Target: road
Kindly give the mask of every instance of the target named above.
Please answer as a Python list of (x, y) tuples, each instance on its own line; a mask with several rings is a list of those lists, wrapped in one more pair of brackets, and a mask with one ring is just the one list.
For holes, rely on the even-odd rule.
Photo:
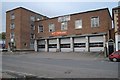
[[(64, 54), (58, 58), (57, 57), (59, 56), (52, 54), (48, 56), (43, 54), (23, 54), (21, 55), (2, 55), (2, 70), (5, 71), (13, 71), (23, 73), (32, 74), (41, 77), (61, 78), (118, 78), (118, 62), (113, 62), (101, 60), (98, 59), (98, 60), (92, 58), (85, 57), (83, 58), (75, 57), (80, 59), (77, 59), (76, 60), (74, 56), (70, 58), (65, 58)], [(54, 57), (49, 57), (52, 55), (54, 55)], [(67, 55), (69, 55), (68, 53)]]

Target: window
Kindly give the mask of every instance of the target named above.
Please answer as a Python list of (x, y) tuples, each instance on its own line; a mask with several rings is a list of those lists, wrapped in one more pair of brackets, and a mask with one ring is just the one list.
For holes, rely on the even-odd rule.
[(14, 29), (15, 28), (15, 24), (13, 23), (10, 24), (10, 29)]
[(92, 47), (103, 47), (103, 42), (98, 42), (94, 43), (90, 43), (89, 46)]
[(34, 30), (35, 30), (35, 26), (32, 24), (31, 25), (31, 29)]
[(44, 18), (41, 16), (39, 17), (37, 17), (37, 21), (42, 20)]
[(43, 27), (44, 26), (40, 25), (38, 27), (38, 33), (41, 32), (43, 32)]
[(117, 15), (118, 11), (119, 10), (114, 10), (114, 14), (115, 12)]
[(35, 39), (35, 34), (31, 34), (31, 39)]
[(38, 48), (45, 48), (45, 45), (38, 45)]
[(15, 17), (14, 13), (11, 13), (11, 19), (15, 19)]
[(99, 17), (92, 17), (91, 20), (91, 27), (98, 27), (99, 25)]
[(30, 45), (34, 45), (34, 41), (30, 41)]
[(85, 47), (85, 43), (74, 43), (74, 47), (77, 48)]
[(10, 38), (13, 39), (14, 39), (14, 35), (15, 37), (14, 32), (11, 32), (10, 34)]
[(62, 22), (61, 25), (61, 30), (67, 30), (67, 22)]
[(35, 21), (35, 17), (33, 16), (31, 16), (30, 19), (31, 21)]
[(55, 30), (55, 25), (53, 24), (49, 24), (49, 32), (54, 32)]
[(70, 44), (60, 44), (60, 47), (63, 48), (70, 48)]
[(82, 28), (82, 20), (76, 20), (75, 23), (75, 29), (79, 29)]
[(57, 48), (57, 44), (49, 44), (48, 47), (51, 48)]

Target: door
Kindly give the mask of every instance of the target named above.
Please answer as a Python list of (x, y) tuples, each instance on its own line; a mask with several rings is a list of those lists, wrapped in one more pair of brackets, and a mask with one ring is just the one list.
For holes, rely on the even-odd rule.
[(108, 45), (108, 50), (109, 54), (108, 52), (109, 55), (113, 53), (114, 51), (114, 44), (113, 40), (109, 40)]

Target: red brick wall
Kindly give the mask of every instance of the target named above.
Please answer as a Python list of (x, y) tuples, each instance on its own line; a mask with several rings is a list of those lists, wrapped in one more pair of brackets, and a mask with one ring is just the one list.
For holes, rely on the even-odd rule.
[[(110, 18), (109, 13), (107, 9), (106, 9), (104, 10), (103, 10), (92, 12), (85, 13), (81, 14), (71, 15), (71, 19), (72, 20), (68, 21), (68, 26), (67, 35), (83, 34), (87, 34), (98, 33), (106, 32), (106, 34), (109, 30), (110, 29), (112, 28), (111, 17)], [(61, 24), (62, 23), (58, 22), (58, 18), (52, 18), (54, 19), (50, 19), (36, 22), (36, 31), (37, 37), (47, 37), (52, 36), (51, 32), (49, 32), (48, 24), (50, 23), (54, 23), (55, 25), (55, 32), (60, 31), (61, 31)], [(95, 16), (99, 16), (100, 24), (100, 26), (95, 28), (92, 28), (91, 25), (91, 17), (92, 17)], [(82, 29), (75, 29), (75, 20), (76, 20), (78, 19), (82, 19)], [(44, 26), (44, 32), (41, 32), (37, 34), (38, 30), (38, 25), (41, 24)]]

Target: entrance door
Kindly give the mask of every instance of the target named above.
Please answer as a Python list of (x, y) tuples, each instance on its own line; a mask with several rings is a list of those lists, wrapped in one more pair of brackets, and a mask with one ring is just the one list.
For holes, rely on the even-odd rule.
[(110, 40), (108, 43), (108, 47), (109, 55), (113, 53), (114, 51), (114, 44), (113, 40)]

